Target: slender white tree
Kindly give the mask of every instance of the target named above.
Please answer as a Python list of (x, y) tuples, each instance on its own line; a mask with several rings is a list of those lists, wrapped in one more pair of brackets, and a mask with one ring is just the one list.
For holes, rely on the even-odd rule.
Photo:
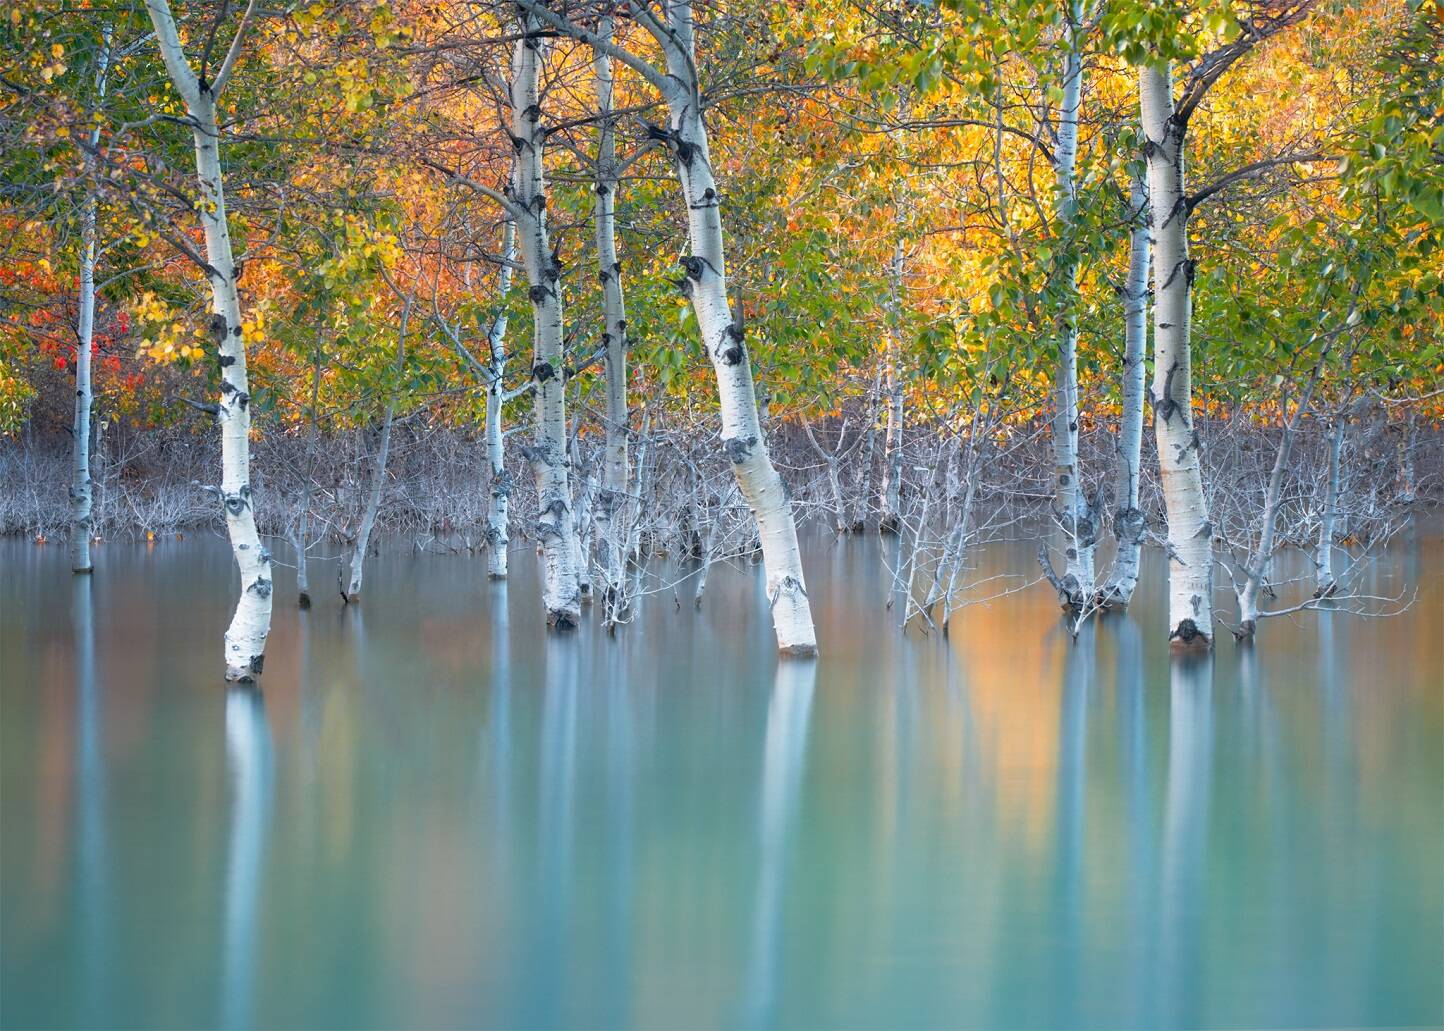
[(1162, 490), (1168, 519), (1169, 599), (1170, 640), (1176, 647), (1210, 647), (1213, 641), (1213, 534), (1202, 482), (1199, 438), (1193, 422), (1191, 380), (1191, 295), (1196, 270), (1188, 248), (1189, 215), (1200, 199), (1240, 175), (1250, 174), (1249, 167), (1224, 177), (1192, 198), (1185, 190), (1186, 137), (1190, 119), (1212, 86), (1241, 58), (1261, 42), (1304, 18), (1316, 0), (1284, 0), (1246, 5), (1230, 41), (1202, 56), (1190, 68), (1176, 98), (1172, 61), (1159, 59), (1138, 69), (1144, 152), (1147, 173), (1154, 304), (1154, 376), (1151, 394)]
[[(620, 176), (616, 152), (616, 121), (613, 112), (614, 78), (612, 58), (608, 50), (593, 47), (593, 65), (598, 115), (598, 153), (595, 167), (594, 200), (595, 237), (599, 279), (603, 290), (606, 406), (602, 482), (593, 513), (594, 547), (604, 587), (604, 605), (618, 597), (627, 559), (619, 536), (626, 523), (629, 471), (628, 439), (629, 421), (627, 390), (627, 328), (625, 302), (616, 242), (615, 205)], [(613, 40), (613, 20), (608, 13), (598, 20), (597, 36), (609, 46)]]
[(1329, 437), (1329, 463), (1317, 544), (1314, 561), (1316, 572), (1316, 588), (1314, 594), (1316, 598), (1331, 597), (1338, 589), (1333, 559), (1334, 539), (1340, 515), (1342, 461), (1345, 439), (1346, 420), (1345, 413), (1341, 411), (1334, 415)]
[(1141, 546), (1147, 528), (1144, 514), (1139, 508), (1139, 483), (1145, 400), (1145, 359), (1147, 344), (1148, 284), (1150, 253), (1146, 189), (1140, 177), (1133, 177), (1129, 201), (1131, 225), (1128, 275), (1121, 290), (1125, 319), (1125, 336), (1121, 378), (1122, 409), (1115, 447), (1115, 476), (1112, 527), (1117, 547), (1107, 582), (1096, 599), (1104, 607), (1127, 608), (1138, 581)]
[(603, 51), (635, 70), (661, 94), (669, 109), (669, 126), (650, 126), (651, 137), (665, 144), (671, 154), (687, 209), (691, 253), (681, 259), (685, 275), (680, 283), (690, 299), (718, 384), (722, 426), (722, 445), (757, 524), (766, 571), (767, 595), (780, 650), (786, 654), (815, 655), (817, 646), (791, 503), (783, 482), (772, 463), (759, 416), (741, 310), (734, 313), (728, 302), (720, 194), (710, 153), (695, 46), (692, 4), (687, 0), (667, 0), (660, 15), (636, 0), (626, 6), (632, 20), (659, 44), (665, 58), (665, 73), (628, 49), (602, 39), (599, 34), (554, 12), (539, 0), (518, 0), (518, 7), (550, 28)]
[(1079, 469), (1079, 408), (1077, 362), (1077, 262), (1076, 247), (1077, 195), (1075, 180), (1083, 75), (1083, 60), (1079, 35), (1083, 19), (1082, 0), (1072, 0), (1066, 20), (1062, 91), (1053, 161), (1056, 184), (1054, 218), (1062, 246), (1053, 280), (1058, 313), (1055, 319), (1057, 362), (1055, 367), (1053, 445), (1055, 468), (1055, 515), (1064, 532), (1066, 562), (1064, 575), (1057, 581), (1060, 604), (1068, 611), (1082, 610), (1093, 592), (1094, 562), (1097, 535), (1095, 515), (1083, 487)]
[(887, 395), (882, 494), (882, 509), (879, 525), (881, 532), (898, 533), (901, 527), (901, 485), (903, 469), (904, 391), (901, 346), (901, 314), (905, 257), (904, 242), (900, 226), (890, 266), (890, 286), (888, 298), (888, 329), (885, 360), (885, 382)]
[[(88, 134), (88, 146), (83, 152), (86, 192), (81, 213), (81, 257), (79, 283), (75, 398), (72, 434), (72, 475), (70, 488), (71, 516), (69, 555), (73, 573), (90, 573), (93, 569), (90, 552), (93, 529), (92, 481), (90, 471), (91, 416), (93, 407), (92, 362), (94, 319), (96, 293), (95, 277), (98, 225), (98, 197), (94, 178), (95, 156), (100, 136), (100, 122), (94, 119)], [(107, 89), (112, 35), (107, 26), (103, 33), (95, 77), (97, 105), (103, 104)]]
[(226, 679), (248, 682), (261, 674), (272, 609), (271, 556), (261, 543), (254, 515), (254, 497), (250, 481), (250, 400), (237, 269), (228, 228), (221, 162), (217, 102), (234, 71), (257, 8), (257, 0), (250, 0), (223, 60), (213, 75), (204, 66), (199, 76), (186, 58), (168, 0), (145, 0), (170, 80), (185, 104), (193, 137), (200, 198), (196, 207), (205, 236), (205, 270), (212, 296), (211, 330), (217, 346), (222, 378), (217, 418), (221, 430), (223, 463), (221, 493), (227, 530), (242, 582), (239, 602), (225, 637)]
[(1195, 272), (1187, 241), (1188, 211), (1184, 171), (1186, 120), (1175, 107), (1171, 63), (1139, 68), (1139, 87), (1149, 192), (1149, 211), (1154, 297), (1155, 368), (1151, 396), (1163, 494), (1168, 517), (1169, 599), (1170, 641), (1179, 646), (1211, 645), (1213, 638), (1213, 572), (1212, 533), (1202, 481), (1198, 437), (1193, 423), (1191, 381), (1191, 290)]
[(486, 401), (486, 449), (490, 474), (487, 535), (488, 551), (488, 574), (491, 579), (504, 579), (508, 576), (509, 507), (512, 484), (505, 462), (502, 414), (506, 398), (504, 377), (508, 356), (506, 342), (508, 315), (505, 299), (511, 288), (516, 251), (515, 222), (510, 217), (504, 224), (502, 258), (498, 279), (497, 312), (488, 331), (488, 379)]
[[(376, 524), (385, 487), (395, 412), (406, 353), (406, 341), (414, 295), (414, 291), (402, 297), (396, 352), (393, 365), (393, 382), (389, 387), (373, 461), (372, 473), (362, 517), (357, 530), (349, 563), (343, 563), (338, 571), (338, 588), (344, 603), (359, 602), (362, 590), (365, 561), (370, 545), (370, 539)], [(400, 296), (400, 291), (387, 276), (388, 285)]]
[(547, 32), (541, 28), (537, 17), (521, 5), (521, 33), (514, 50), (511, 88), (512, 134), (515, 153), (511, 191), (533, 313), (535, 436), (530, 452), (538, 497), (537, 533), (542, 547), (544, 566), (543, 598), (548, 626), (560, 630), (576, 628), (580, 621), (580, 592), (569, 482), (569, 455), (566, 418), (563, 319), (560, 269), (549, 245), (547, 222), (547, 189), (543, 162), (546, 133), (542, 122), (540, 71)]

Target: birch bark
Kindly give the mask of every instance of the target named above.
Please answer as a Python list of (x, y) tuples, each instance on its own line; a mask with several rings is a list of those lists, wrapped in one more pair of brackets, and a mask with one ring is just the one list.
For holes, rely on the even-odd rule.
[(1082, 18), (1081, 3), (1074, 2), (1070, 9), (1063, 87), (1054, 160), (1056, 187), (1054, 214), (1062, 249), (1053, 282), (1059, 312), (1055, 320), (1058, 354), (1055, 375), (1053, 444), (1055, 464), (1055, 508), (1066, 539), (1066, 570), (1059, 587), (1060, 602), (1067, 611), (1081, 610), (1092, 593), (1094, 581), (1094, 556), (1097, 535), (1094, 514), (1083, 489), (1078, 466), (1079, 407), (1077, 369), (1077, 316), (1076, 199), (1075, 176), (1083, 68), (1076, 33)]
[(186, 59), (167, 0), (145, 0), (170, 79), (186, 105), (192, 129), (200, 197), (197, 208), (204, 234), (206, 273), (212, 295), (211, 333), (216, 341), (222, 380), (217, 418), (222, 438), (222, 474), (221, 495), (228, 534), (240, 575), (241, 590), (237, 608), (225, 636), (226, 679), (248, 682), (261, 674), (272, 609), (271, 555), (261, 544), (254, 516), (254, 499), (249, 476), (249, 440), (250, 418), (245, 346), (236, 267), (227, 223), (216, 102), (234, 67), (255, 5), (249, 6), (221, 68), (210, 82), (199, 80)]
[(303, 609), (309, 609), (310, 605), (308, 548), (309, 550), (309, 519), (312, 500), (317, 454), (319, 411), (319, 390), (322, 367), (322, 350), (318, 339), (313, 352), (312, 381), (307, 442), (307, 461), (297, 531), (292, 544), (296, 553), (298, 606)]
[(504, 579), (508, 576), (509, 509), (512, 481), (505, 465), (502, 413), (505, 401), (505, 369), (507, 360), (506, 335), (508, 324), (506, 296), (511, 290), (516, 249), (516, 229), (514, 220), (508, 219), (503, 230), (503, 262), (500, 269), (498, 287), (498, 311), (488, 332), (489, 378), (486, 400), (486, 448), (490, 477), (487, 538), (488, 544), (488, 576), (492, 579)]
[(365, 508), (357, 533), (349, 568), (349, 581), (340, 594), (347, 604), (359, 601), (362, 589), (365, 559), (369, 549), (369, 541), (376, 523), (385, 486), (389, 453), (399, 382), (405, 364), (405, 345), (412, 302), (409, 296), (404, 302), (399, 322), (398, 341), (393, 373), (398, 382), (390, 386), (377, 446)]
[(889, 333), (887, 341), (886, 363), (887, 413), (882, 493), (883, 501), (880, 528), (883, 532), (895, 533), (901, 531), (900, 492), (902, 473), (902, 442), (904, 411), (904, 397), (901, 364), (901, 299), (905, 258), (903, 243), (900, 235), (895, 244), (890, 270), (891, 286), (888, 302)]
[(547, 191), (543, 163), (545, 132), (541, 118), (539, 75), (545, 34), (532, 13), (521, 13), (522, 37), (515, 46), (511, 92), (513, 142), (517, 152), (513, 168), (512, 192), (533, 314), (535, 438), (530, 457), (538, 496), (537, 534), (542, 546), (544, 570), (543, 600), (549, 629), (573, 629), (580, 623), (580, 593), (570, 495), (563, 353), (563, 318), (560, 271), (549, 245), (547, 225)]
[[(1240, 611), (1240, 624), (1238, 636), (1242, 641), (1252, 639), (1256, 631), (1259, 616), (1258, 601), (1273, 559), (1278, 510), (1281, 502), (1283, 481), (1291, 456), (1296, 434), (1296, 417), (1285, 417), (1279, 447), (1266, 489), (1265, 504), (1261, 519), (1257, 544), (1245, 570), (1243, 583), (1237, 594)], [(1300, 412), (1308, 405), (1306, 400), (1301, 403)]]
[(1133, 178), (1130, 195), (1131, 228), (1129, 269), (1122, 293), (1125, 318), (1125, 342), (1121, 382), (1122, 410), (1116, 448), (1113, 525), (1117, 548), (1109, 580), (1099, 596), (1099, 603), (1107, 607), (1127, 608), (1138, 581), (1141, 546), (1146, 527), (1145, 517), (1138, 506), (1141, 446), (1144, 420), (1145, 360), (1147, 341), (1148, 283), (1150, 256), (1147, 192), (1141, 178)]
[[(593, 63), (599, 120), (594, 209), (598, 275), (603, 290), (606, 403), (605, 447), (601, 489), (597, 496), (593, 517), (596, 556), (606, 592), (615, 592), (621, 588), (626, 559), (618, 525), (619, 510), (626, 505), (629, 473), (626, 310), (615, 236), (615, 202), (619, 179), (615, 147), (615, 120), (612, 114), (614, 77), (611, 57), (604, 48), (594, 47)], [(597, 33), (609, 45), (614, 35), (611, 16), (600, 18)]]
[(1341, 412), (1335, 416), (1330, 436), (1329, 466), (1325, 497), (1315, 558), (1316, 578), (1315, 598), (1331, 597), (1338, 588), (1333, 565), (1333, 548), (1335, 532), (1339, 517), (1339, 504), (1341, 485), (1341, 470), (1345, 431), (1345, 415)]
[[(92, 126), (83, 160), (87, 190), (81, 217), (82, 254), (81, 258), (78, 306), (75, 404), (72, 437), (71, 518), (69, 554), (73, 573), (90, 573), (93, 569), (90, 552), (93, 529), (92, 484), (90, 470), (91, 415), (93, 406), (92, 367), (98, 210), (97, 188), (94, 180), (95, 152), (99, 142), (100, 128), (98, 123)], [(111, 31), (104, 31), (95, 79), (98, 103), (103, 103), (107, 89)]]
[(634, 69), (662, 95), (669, 109), (669, 128), (649, 127), (653, 137), (669, 146), (687, 209), (691, 252), (681, 260), (686, 273), (682, 283), (691, 301), (717, 379), (722, 423), (722, 443), (742, 492), (756, 521), (766, 570), (767, 592), (780, 651), (789, 654), (816, 654), (817, 646), (790, 500), (768, 452), (745, 342), (741, 310), (734, 315), (728, 302), (719, 191), (714, 177), (696, 62), (692, 6), (689, 0), (668, 0), (660, 18), (648, 4), (628, 2), (628, 14), (660, 45), (666, 59), (666, 75), (626, 49), (604, 43), (600, 36), (550, 10), (541, 0), (516, 0), (528, 25), (538, 19), (551, 29), (605, 50)]
[(1184, 188), (1184, 147), (1187, 121), (1176, 116), (1170, 62), (1139, 69), (1139, 88), (1149, 193), (1154, 295), (1155, 368), (1151, 396), (1163, 494), (1168, 520), (1170, 642), (1179, 647), (1211, 646), (1214, 635), (1212, 597), (1213, 576), (1212, 533), (1201, 477), (1198, 436), (1193, 425), (1191, 402), (1191, 288), (1195, 270), (1187, 246), (1188, 205)]
[(683, 259), (686, 287), (717, 378), (721, 407), (723, 448), (731, 462), (739, 487), (757, 522), (766, 573), (766, 589), (780, 651), (785, 654), (813, 655), (817, 646), (790, 498), (771, 461), (758, 413), (755, 390), (739, 310), (734, 317), (728, 303), (719, 190), (714, 175), (696, 67), (691, 3), (684, 0), (667, 4), (667, 25), (661, 36), (671, 82), (666, 93), (670, 114), (669, 144), (687, 206), (691, 254)]

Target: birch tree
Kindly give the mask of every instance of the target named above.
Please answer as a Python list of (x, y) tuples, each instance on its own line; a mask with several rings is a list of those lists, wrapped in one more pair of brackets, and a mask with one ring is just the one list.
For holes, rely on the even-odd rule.
[(1301, 19), (1312, 5), (1312, 0), (1279, 7), (1258, 5), (1255, 19), (1239, 21), (1233, 40), (1199, 58), (1188, 71), (1176, 96), (1172, 59), (1146, 59), (1137, 72), (1148, 186), (1154, 308), (1154, 375), (1150, 398), (1153, 410), (1162, 490), (1168, 518), (1169, 602), (1169, 640), (1178, 647), (1211, 646), (1213, 639), (1213, 530), (1204, 493), (1200, 461), (1200, 440), (1194, 425), (1191, 361), (1192, 292), (1197, 268), (1189, 255), (1188, 218), (1202, 197), (1186, 193), (1185, 159), (1189, 119), (1212, 87), (1226, 71), (1258, 43)]
[(505, 404), (505, 374), (508, 357), (506, 339), (508, 324), (508, 309), (504, 300), (511, 288), (516, 250), (516, 223), (509, 217), (503, 227), (502, 263), (498, 275), (497, 313), (492, 320), (487, 336), (489, 359), (486, 370), (488, 377), (485, 416), (487, 460), (490, 474), (487, 523), (488, 575), (491, 579), (504, 579), (508, 576), (509, 510), (512, 482), (505, 461), (502, 415)]
[(344, 603), (348, 604), (359, 601), (363, 584), (365, 560), (370, 546), (370, 539), (375, 527), (385, 487), (392, 432), (401, 378), (406, 360), (406, 340), (414, 297), (414, 290), (402, 296), (399, 288), (383, 269), (382, 273), (389, 287), (402, 300), (395, 356), (392, 371), (394, 381), (387, 388), (387, 398), (378, 435), (370, 482), (362, 515), (355, 537), (349, 562), (343, 562), (338, 569), (338, 589)]
[(543, 161), (546, 133), (542, 122), (540, 71), (547, 33), (541, 29), (539, 20), (522, 5), (521, 35), (514, 47), (511, 89), (512, 139), (516, 150), (511, 190), (533, 315), (534, 360), (532, 372), (536, 435), (530, 453), (538, 497), (537, 534), (542, 548), (544, 567), (543, 599), (548, 627), (559, 630), (576, 628), (580, 621), (580, 591), (569, 482), (569, 454), (566, 419), (561, 271), (549, 243), (547, 223), (547, 191)]
[(217, 416), (222, 442), (222, 481), (220, 493), (229, 538), (241, 580), (240, 600), (225, 636), (225, 677), (231, 681), (249, 681), (261, 675), (272, 610), (271, 556), (260, 540), (254, 514), (255, 499), (250, 481), (250, 399), (237, 267), (227, 222), (217, 104), (234, 71), (256, 12), (256, 0), (247, 6), (220, 66), (212, 72), (204, 58), (197, 73), (184, 52), (168, 0), (145, 0), (170, 81), (185, 105), (194, 143), (196, 171), (200, 197), (196, 207), (204, 234), (206, 276), (210, 287), (213, 313), (210, 327), (217, 349), (222, 378)]
[(1124, 309), (1125, 342), (1120, 379), (1122, 408), (1115, 450), (1114, 510), (1112, 516), (1112, 528), (1117, 548), (1106, 584), (1098, 594), (1097, 603), (1106, 608), (1127, 608), (1138, 581), (1141, 546), (1148, 524), (1139, 506), (1140, 466), (1144, 416), (1150, 253), (1147, 192), (1141, 176), (1132, 176), (1129, 201), (1129, 266), (1121, 292)]
[(1094, 555), (1097, 539), (1095, 515), (1082, 485), (1079, 466), (1078, 325), (1076, 226), (1078, 201), (1075, 180), (1083, 74), (1083, 60), (1079, 35), (1083, 18), (1082, 0), (1072, 0), (1067, 17), (1061, 101), (1054, 154), (1056, 189), (1054, 215), (1062, 240), (1062, 254), (1055, 269), (1053, 287), (1057, 309), (1054, 324), (1057, 343), (1057, 362), (1055, 370), (1053, 444), (1055, 471), (1055, 513), (1065, 537), (1066, 567), (1058, 589), (1060, 605), (1069, 612), (1081, 611), (1092, 594), (1094, 581)]
[(668, 126), (649, 126), (649, 134), (670, 152), (687, 209), (690, 254), (683, 256), (681, 286), (691, 302), (717, 380), (721, 411), (722, 445), (757, 524), (766, 571), (767, 595), (780, 652), (801, 655), (816, 654), (817, 646), (791, 503), (784, 485), (771, 460), (760, 420), (741, 311), (733, 312), (728, 300), (720, 193), (711, 156), (695, 47), (693, 8), (689, 0), (666, 0), (658, 14), (650, 3), (632, 2), (626, 6), (630, 17), (660, 47), (665, 59), (665, 73), (633, 52), (556, 13), (537, 0), (518, 0), (518, 7), (548, 27), (605, 52), (633, 69), (662, 95), (670, 114)]
[[(606, 593), (603, 604), (610, 604), (620, 591), (627, 559), (619, 536), (618, 515), (622, 516), (621, 525), (626, 526), (629, 468), (628, 442), (629, 420), (627, 393), (627, 330), (626, 309), (616, 242), (615, 205), (620, 176), (616, 152), (616, 119), (613, 113), (614, 74), (611, 54), (603, 47), (593, 47), (593, 65), (598, 115), (598, 150), (595, 169), (594, 208), (596, 254), (604, 307), (603, 346), (605, 350), (605, 446), (601, 485), (593, 515), (596, 554)], [(598, 20), (597, 35), (608, 46), (613, 45), (613, 19), (606, 13)]]
[[(98, 189), (95, 179), (96, 154), (100, 138), (99, 118), (93, 120), (88, 132), (88, 144), (83, 157), (86, 193), (81, 214), (81, 249), (78, 307), (75, 398), (72, 434), (72, 472), (70, 489), (71, 517), (69, 556), (73, 573), (90, 573), (93, 569), (89, 547), (93, 532), (90, 450), (91, 418), (94, 400), (92, 385), (92, 359), (94, 347), (94, 320), (96, 296), (95, 274), (97, 253)], [(106, 94), (111, 53), (111, 35), (108, 27), (103, 33), (95, 77), (97, 105), (103, 104)]]
[(1188, 199), (1185, 193), (1184, 146), (1188, 112), (1181, 112), (1175, 104), (1171, 61), (1159, 66), (1146, 66), (1139, 69), (1139, 87), (1148, 181), (1154, 310), (1154, 378), (1151, 393), (1163, 494), (1168, 517), (1169, 609), (1170, 641), (1179, 646), (1210, 645), (1213, 638), (1212, 590), (1213, 586), (1212, 526), (1209, 521), (1199, 460), (1199, 439), (1193, 424), (1191, 377), (1191, 293), (1195, 271), (1187, 249)]

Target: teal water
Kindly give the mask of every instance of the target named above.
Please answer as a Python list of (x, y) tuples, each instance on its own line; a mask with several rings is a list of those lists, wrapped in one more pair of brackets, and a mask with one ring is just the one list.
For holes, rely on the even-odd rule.
[[(532, 554), (519, 550), (509, 586), (488, 584), (482, 559), (385, 553), (369, 572), (360, 609), (326, 598), (299, 615), (283, 572), (262, 695), (218, 684), (219, 640), (229, 615), (230, 556), (219, 539), (100, 547), (93, 580), (71, 578), (62, 548), (0, 542), (0, 1024), (6, 1027), (700, 1027), (1259, 1027), (1440, 1025), (1444, 1010), (1444, 541), (1412, 532), (1369, 575), (1373, 594), (1421, 585), (1405, 614), (1369, 621), (1338, 612), (1268, 620), (1253, 652), (1222, 642), (1211, 661), (1172, 665), (1164, 647), (1162, 570), (1154, 554), (1130, 616), (1103, 620), (1070, 644), (1046, 589), (1034, 588), (962, 612), (950, 639), (902, 637), (885, 606), (877, 542), (811, 540), (806, 563), (824, 654), (816, 664), (775, 660), (756, 567), (716, 570), (701, 614), (661, 593), (615, 640), (589, 627), (565, 640), (543, 634)], [(978, 575), (1033, 568), (1031, 543), (987, 549)]]

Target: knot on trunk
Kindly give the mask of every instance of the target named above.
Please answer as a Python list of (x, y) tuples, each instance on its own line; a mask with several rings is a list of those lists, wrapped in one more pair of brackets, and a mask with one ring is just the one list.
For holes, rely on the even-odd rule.
[(1129, 507), (1115, 511), (1113, 522), (1115, 536), (1121, 541), (1136, 543), (1141, 539), (1146, 529), (1146, 520), (1142, 511), (1133, 507)]
[(538, 305), (544, 303), (546, 298), (550, 295), (549, 289), (543, 285), (540, 284), (529, 287), (528, 292), (528, 297), (533, 304)]
[(251, 583), (247, 591), (262, 599), (270, 598), (272, 592), (272, 582), (268, 577), (261, 576)]
[(568, 610), (549, 610), (547, 617), (547, 624), (550, 629), (557, 631), (571, 631), (577, 629), (578, 621)]
[(1184, 618), (1170, 635), (1170, 640), (1176, 640), (1186, 645), (1201, 640), (1206, 640), (1206, 637), (1191, 618)]
[(778, 582), (769, 600), (769, 607), (774, 608), (780, 598), (785, 594), (800, 593), (803, 597), (807, 597), (807, 593), (801, 581), (790, 575), (784, 575)]
[(702, 277), (706, 263), (703, 258), (693, 255), (681, 257), (680, 262), (684, 269), (688, 278), (699, 282)]
[(755, 446), (758, 442), (756, 436), (749, 436), (745, 438), (734, 437), (722, 439), (722, 447), (731, 462), (735, 465), (744, 463), (751, 455)]
[(555, 376), (555, 371), (552, 365), (548, 362), (542, 361), (533, 366), (532, 373), (534, 379), (539, 383), (544, 383)]
[(222, 494), (223, 504), (228, 514), (234, 517), (240, 516), (250, 505), (251, 492), (248, 485), (242, 485), (238, 491)]

